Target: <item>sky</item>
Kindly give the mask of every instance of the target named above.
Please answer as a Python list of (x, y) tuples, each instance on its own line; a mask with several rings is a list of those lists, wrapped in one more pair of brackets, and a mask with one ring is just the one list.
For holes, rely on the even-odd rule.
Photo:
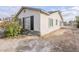
[[(64, 21), (67, 21), (74, 20), (75, 16), (79, 16), (79, 6), (32, 6), (30, 7), (38, 8), (48, 11), (55, 11), (60, 10), (62, 13), (62, 15), (64, 19)], [(19, 6), (0, 6), (0, 18), (7, 17), (9, 17), (16, 14), (19, 10), (21, 7)]]

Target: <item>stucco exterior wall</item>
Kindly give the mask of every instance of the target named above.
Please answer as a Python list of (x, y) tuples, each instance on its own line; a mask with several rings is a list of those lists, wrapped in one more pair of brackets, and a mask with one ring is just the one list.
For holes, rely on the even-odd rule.
[(23, 21), (23, 17), (35, 16), (34, 17), (34, 31), (40, 31), (40, 11), (33, 10), (27, 9), (23, 9), (27, 11), (24, 12), (23, 10), (18, 16), (18, 18), (20, 18), (22, 23), (21, 24), (22, 26)]
[[(49, 15), (49, 16), (41, 13), (40, 18), (40, 32), (41, 36), (42, 36), (56, 30), (60, 28), (61, 26), (60, 25), (60, 21), (62, 21), (58, 13), (58, 12), (54, 13), (53, 13)], [(53, 27), (49, 27), (48, 23), (49, 25), (49, 18), (52, 18), (53, 20)], [(56, 25), (56, 20), (58, 20), (58, 25)]]

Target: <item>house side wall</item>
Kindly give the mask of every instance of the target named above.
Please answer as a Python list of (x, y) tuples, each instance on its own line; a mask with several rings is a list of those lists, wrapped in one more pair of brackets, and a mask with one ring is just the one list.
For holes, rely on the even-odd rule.
[[(60, 21), (62, 21), (61, 17), (59, 16), (58, 12), (54, 13), (53, 13), (49, 15), (49, 16), (41, 13), (40, 18), (40, 28), (41, 32), (40, 30), (41, 36), (42, 36), (56, 30), (60, 28), (61, 26), (60, 25)], [(53, 19), (53, 27), (49, 27), (49, 18)], [(56, 20), (58, 20), (58, 25), (56, 25)]]
[(18, 15), (18, 19), (19, 17), (21, 20), (21, 25), (23, 25), (23, 17), (27, 17), (34, 16), (34, 31), (40, 31), (40, 11), (32, 10), (28, 9), (24, 9), (25, 11), (25, 13), (22, 9), (22, 12)]
[(45, 34), (46, 34), (47, 29), (48, 25), (47, 26), (48, 22), (48, 15), (46, 15), (42, 13), (40, 15), (40, 34), (41, 36)]

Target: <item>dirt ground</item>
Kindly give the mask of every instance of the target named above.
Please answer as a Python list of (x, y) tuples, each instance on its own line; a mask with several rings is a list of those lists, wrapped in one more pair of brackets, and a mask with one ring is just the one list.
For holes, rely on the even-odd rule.
[(27, 35), (16, 37), (18, 38), (11, 38), (7, 39), (9, 38), (0, 39), (0, 51), (3, 52), (78, 52), (79, 50), (79, 29), (74, 27), (65, 27), (61, 29), (51, 33), (46, 36), (42, 37), (36, 36), (25, 36)]

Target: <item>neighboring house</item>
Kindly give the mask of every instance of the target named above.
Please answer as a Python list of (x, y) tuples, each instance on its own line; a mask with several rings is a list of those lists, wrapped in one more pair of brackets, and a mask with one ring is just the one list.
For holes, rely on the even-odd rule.
[(16, 16), (19, 18), (20, 23), (23, 28), (23, 29), (27, 29), (32, 31), (36, 31), (39, 32), (40, 36), (46, 35), (47, 34), (60, 28), (63, 26), (63, 19), (61, 14), (60, 11), (56, 11), (52, 12), (54, 11), (50, 11), (48, 12), (40, 9), (29, 7), (22, 7), (19, 11)]
[(71, 21), (73, 20), (69, 21), (69, 25), (71, 26), (75, 26), (76, 25), (76, 21), (74, 20), (75, 21)]
[(6, 17), (2, 19), (5, 21), (12, 21), (13, 17)]

